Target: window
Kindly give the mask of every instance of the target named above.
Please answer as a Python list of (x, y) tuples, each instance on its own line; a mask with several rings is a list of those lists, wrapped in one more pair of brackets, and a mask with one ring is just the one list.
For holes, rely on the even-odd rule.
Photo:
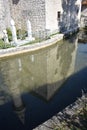
[(77, 7), (77, 15), (79, 12), (79, 4)]
[(61, 14), (61, 12), (59, 10), (57, 13), (57, 20), (60, 20)]

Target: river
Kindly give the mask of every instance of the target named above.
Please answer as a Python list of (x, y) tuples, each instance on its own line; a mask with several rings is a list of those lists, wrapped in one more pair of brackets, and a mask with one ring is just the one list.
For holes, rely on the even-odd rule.
[(0, 60), (0, 130), (31, 130), (37, 126), (50, 118), (70, 104), (74, 102), (78, 97), (81, 97), (82, 93), (82, 91), (87, 92), (87, 44), (79, 43), (78, 44), (78, 40), (77, 36), (73, 36), (68, 39), (59, 42), (45, 49), (43, 49), (36, 51), (10, 57), (2, 58)]

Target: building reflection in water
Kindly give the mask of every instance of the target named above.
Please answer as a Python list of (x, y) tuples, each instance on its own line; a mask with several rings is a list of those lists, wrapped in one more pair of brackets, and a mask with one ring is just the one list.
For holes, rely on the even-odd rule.
[(45, 100), (45, 101), (49, 101), (54, 96), (58, 90), (64, 83), (68, 77), (72, 75), (74, 73), (75, 65), (76, 58), (77, 46), (78, 39), (75, 39), (72, 37), (73, 38), (69, 40), (71, 41), (67, 41), (66, 40), (67, 44), (66, 43), (62, 43), (57, 45), (56, 48), (50, 49), (50, 50), (47, 54), (47, 78), (46, 76), (47, 80), (47, 84), (44, 85), (40, 87), (36, 88), (34, 88), (33, 92), (32, 90), (32, 94)]
[[(44, 100), (49, 101), (62, 85), (66, 80), (68, 77), (74, 73), (75, 61), (77, 49), (77, 38), (73, 37), (75, 38), (72, 37), (71, 41), (67, 40), (65, 41), (61, 41), (61, 43), (56, 44), (46, 49), (34, 52), (31, 52), (34, 54), (28, 53), (24, 54), (24, 55), (7, 58), (0, 61), (0, 78), (0, 88), (0, 93), (2, 90), (7, 94), (5, 95), (9, 95), (9, 99), (10, 99), (13, 101), (14, 107), (13, 106), (14, 111), (18, 116), (22, 123), (24, 124), (25, 120), (25, 114), (26, 108), (22, 100), (22, 94), (29, 92), (33, 94), (35, 96), (39, 97)], [(1, 100), (1, 94), (0, 96), (0, 102)]]
[(19, 69), (20, 72), (22, 70), (22, 66), (21, 59), (18, 59)]
[(14, 108), (14, 113), (15, 111), (18, 116), (20, 120), (24, 125), (25, 121), (25, 111), (26, 109), (24, 104), (22, 100), (21, 93), (19, 87), (12, 87), (11, 90), (11, 94)]

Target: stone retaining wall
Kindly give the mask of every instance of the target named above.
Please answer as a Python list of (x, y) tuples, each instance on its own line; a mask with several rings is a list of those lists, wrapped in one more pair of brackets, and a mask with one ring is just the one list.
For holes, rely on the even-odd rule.
[(64, 109), (63, 111), (58, 113), (58, 114), (54, 116), (50, 119), (44, 123), (38, 126), (37, 128), (33, 129), (34, 130), (61, 130), (59, 129), (63, 130), (67, 129), (68, 130), (71, 130), (71, 128), (69, 129), (68, 126), (70, 124), (71, 120), (75, 120), (75, 122), (76, 126), (77, 126), (81, 127), (80, 120), (79, 122), (79, 117), (74, 117), (80, 113), (86, 106), (84, 105), (87, 105), (87, 94), (83, 94), (85, 95), (82, 95), (82, 97), (78, 99), (72, 104)]
[[(11, 17), (14, 19), (17, 29), (27, 30), (26, 29), (26, 21), (29, 19), (31, 23), (33, 35), (36, 37), (44, 37), (50, 33), (59, 32), (57, 31), (61, 31), (63, 32), (74, 28), (79, 26), (79, 22), (81, 11), (81, 0), (71, 0), (67, 1), (63, 0), (4, 0), (0, 0), (0, 26), (1, 30), (0, 32), (5, 28), (10, 27), (10, 23)], [(60, 18), (58, 18), (58, 11), (60, 14)]]
[(83, 5), (82, 7), (81, 18), (81, 28), (85, 28), (83, 27), (87, 26), (87, 5)]
[(6, 3), (9, 3), (8, 0), (2, 1), (4, 0), (0, 0), (0, 38), (4, 37), (3, 36), (3, 34), (2, 30), (7, 29), (5, 28), (9, 27), (10, 23), (10, 18), (11, 20), (10, 13), (10, 8), (9, 4)]
[(9, 0), (11, 12), (11, 14), (15, 22), (17, 29), (25, 29), (26, 31), (26, 21), (29, 19), (31, 23), (33, 34), (34, 35), (40, 35), (39, 32), (40, 34), (42, 30), (43, 33), (45, 29), (45, 0), (13, 0), (11, 1)]
[(52, 38), (47, 40), (40, 43), (37, 43), (30, 45), (23, 46), (17, 47), (6, 49), (1, 49), (0, 52), (0, 58), (8, 56), (10, 56), (23, 53), (29, 52), (44, 48), (52, 45), (61, 40), (62, 40), (64, 35), (63, 34), (59, 34), (52, 37)]

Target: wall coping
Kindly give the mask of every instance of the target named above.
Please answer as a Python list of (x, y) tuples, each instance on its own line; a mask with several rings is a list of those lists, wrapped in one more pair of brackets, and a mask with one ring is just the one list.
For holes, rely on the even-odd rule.
[(3, 49), (0, 50), (0, 58), (11, 56), (24, 53), (35, 51), (40, 49), (45, 48), (54, 44), (59, 41), (63, 39), (64, 35), (65, 34), (59, 34), (52, 36), (51, 39), (49, 39), (45, 41), (38, 43), (40, 42), (36, 43), (35, 43), (31, 45), (22, 46), (18, 46), (13, 48)]

